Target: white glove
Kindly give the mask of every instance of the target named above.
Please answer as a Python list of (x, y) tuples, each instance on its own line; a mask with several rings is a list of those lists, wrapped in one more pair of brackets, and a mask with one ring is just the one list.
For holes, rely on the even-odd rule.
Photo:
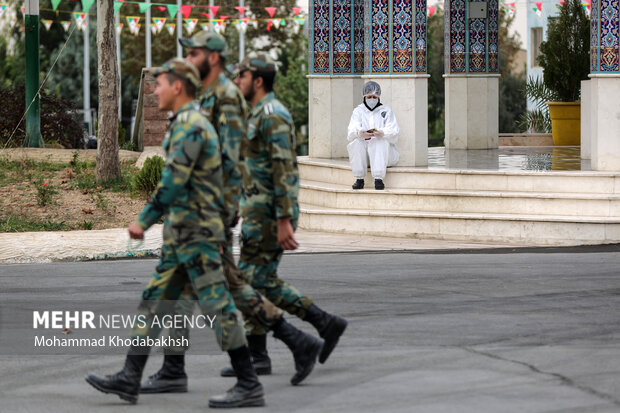
[(359, 137), (365, 140), (366, 140), (370, 139), (373, 135), (373, 134), (366, 131), (360, 131), (358, 134)]

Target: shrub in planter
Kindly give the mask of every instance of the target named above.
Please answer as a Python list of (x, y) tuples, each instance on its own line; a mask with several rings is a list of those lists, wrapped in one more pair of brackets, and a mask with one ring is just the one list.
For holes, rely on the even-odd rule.
[(547, 40), (540, 45), (539, 65), (544, 69), (543, 81), (545, 86), (555, 94), (560, 102), (574, 102), (580, 100), (580, 81), (587, 79), (590, 69), (589, 65), (590, 47), (590, 22), (579, 0), (567, 0), (558, 18), (549, 21), (547, 33)]
[(561, 10), (559, 17), (549, 21), (546, 41), (541, 44), (539, 60), (540, 66), (544, 69), (543, 76), (543, 85), (558, 98), (559, 102), (548, 102), (554, 145), (580, 145), (580, 97), (581, 81), (587, 79), (589, 72), (590, 23), (581, 4), (581, 0), (567, 0)]

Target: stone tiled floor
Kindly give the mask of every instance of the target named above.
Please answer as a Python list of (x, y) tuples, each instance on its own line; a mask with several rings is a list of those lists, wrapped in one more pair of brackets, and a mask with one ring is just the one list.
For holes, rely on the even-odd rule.
[(428, 169), (458, 169), (481, 170), (522, 171), (591, 171), (590, 160), (580, 160), (580, 147), (576, 146), (570, 147), (542, 147), (509, 146), (491, 150), (463, 150), (447, 149), (443, 147), (428, 148)]

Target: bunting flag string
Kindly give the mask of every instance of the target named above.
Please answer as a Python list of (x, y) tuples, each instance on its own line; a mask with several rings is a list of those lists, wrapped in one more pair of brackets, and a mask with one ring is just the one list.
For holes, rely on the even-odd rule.
[(172, 23), (168, 23), (170, 24), (166, 24), (165, 26), (169, 34), (169, 35), (173, 36), (175, 33), (176, 24)]
[(182, 5), (181, 8), (181, 12), (186, 20), (187, 19), (188, 19), (194, 6), (192, 5)]
[(42, 19), (41, 22), (44, 26), (47, 31), (49, 31), (53, 22), (52, 20)]
[(153, 26), (151, 27), (155, 27), (155, 34), (156, 34), (160, 33), (163, 28), (164, 28), (166, 20), (166, 18), (164, 18), (154, 17), (153, 19), (152, 17)]
[(86, 26), (86, 13), (77, 12), (73, 12), (73, 16), (76, 22), (77, 28), (81, 31), (85, 30)]
[[(266, 22), (266, 30), (279, 29), (286, 26), (288, 22), (294, 23), (293, 30), (297, 33), (305, 23), (307, 18), (299, 7), (290, 7), (294, 15), (284, 18), (276, 18), (277, 7), (260, 7), (268, 13), (268, 18), (244, 17), (251, 8), (238, 6), (233, 8), (239, 13), (239, 18), (223, 15), (218, 15), (223, 8), (219, 6), (205, 6), (185, 5), (180, 8), (176, 5), (138, 2), (122, 0), (113, 0), (114, 12), (120, 14), (123, 6), (132, 5), (144, 13), (150, 6), (154, 6), (161, 12), (168, 12), (169, 17), (174, 18), (179, 11), (183, 14), (184, 20), (183, 26), (189, 34), (193, 33), (197, 25), (204, 30), (214, 30), (218, 33), (224, 33), (229, 23), (233, 25), (238, 31), (245, 33), (250, 25), (255, 28), (259, 28), (259, 22)], [(79, 0), (83, 8), (82, 12), (72, 12), (57, 9), (62, 0), (50, 0), (55, 13), (66, 13), (70, 14), (78, 29), (85, 30), (86, 18), (95, 0)], [(120, 33), (126, 26), (133, 35), (139, 35), (140, 25), (140, 17), (123, 15), (122, 17), (127, 19), (128, 25), (119, 24), (115, 29)], [(159, 34), (165, 27), (169, 31), (172, 26), (166, 24), (167, 17), (153, 17), (151, 28), (154, 34)], [(45, 30), (50, 30), (55, 21), (66, 31), (70, 28), (71, 21), (61, 20), (42, 19), (41, 24)], [(208, 19), (204, 21), (188, 17), (196, 7), (208, 7), (208, 13), (199, 13)], [(6, 11), (10, 8), (8, 4), (0, 4), (0, 16), (6, 15)], [(10, 27), (14, 27), (18, 22), (17, 17), (8, 17)], [(48, 9), (40, 8), (41, 11), (53, 11)], [(23, 15), (26, 7), (21, 7)]]
[(118, 23), (116, 26), (116, 31), (117, 35), (120, 35), (122, 31), (123, 25), (123, 23)]
[(535, 6), (533, 9), (533, 10), (537, 16), (537, 17), (541, 18), (542, 16), (542, 2), (535, 2)]
[(184, 27), (190, 36), (192, 34), (198, 22), (198, 19), (190, 19), (186, 18), (185, 20), (184, 18)]
[(137, 35), (139, 32), (140, 27), (139, 20), (140, 22), (140, 17), (134, 16), (127, 16), (126, 18), (127, 20), (129, 29), (131, 34)]
[(88, 13), (88, 12), (92, 6), (95, 0), (81, 0), (82, 8), (82, 9), (84, 13)]

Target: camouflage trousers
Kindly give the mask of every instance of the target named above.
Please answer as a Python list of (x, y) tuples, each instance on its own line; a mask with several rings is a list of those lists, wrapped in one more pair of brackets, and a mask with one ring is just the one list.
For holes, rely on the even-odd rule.
[(161, 257), (149, 283), (143, 293), (139, 309), (139, 318), (147, 322), (134, 324), (130, 337), (155, 338), (161, 333), (161, 324), (152, 322), (157, 315), (172, 315), (183, 291), (191, 290), (203, 314), (211, 317), (216, 316), (215, 331), (218, 343), (223, 351), (236, 349), (247, 345), (241, 316), (234, 303), (225, 279), (218, 245), (211, 243), (198, 243), (187, 245), (176, 245), (165, 241), (162, 247)]
[[(226, 241), (223, 247), (222, 260), (225, 277), (235, 304), (242, 313), (247, 325), (254, 326), (260, 326), (260, 331), (264, 334), (282, 317), (283, 311), (278, 308), (271, 302), (253, 288), (241, 277), (233, 256), (233, 236), (231, 227), (226, 229)], [(188, 284), (181, 295), (174, 310), (176, 314), (189, 315), (193, 314), (196, 298), (190, 285)], [(173, 338), (184, 337), (189, 338), (189, 329), (169, 329), (169, 336)], [(186, 352), (188, 347), (169, 347), (166, 352), (173, 354)]]
[[(241, 231), (241, 251), (239, 263), (239, 269), (244, 280), (278, 307), (302, 319), (305, 319), (306, 311), (312, 303), (312, 299), (303, 295), (298, 289), (278, 277), (277, 269), (283, 254), (283, 250), (277, 240), (277, 221), (266, 217), (244, 218)], [(265, 334), (266, 330), (249, 318), (245, 324), (247, 334)], [(296, 228), (296, 221), (292, 221), (293, 227)]]

